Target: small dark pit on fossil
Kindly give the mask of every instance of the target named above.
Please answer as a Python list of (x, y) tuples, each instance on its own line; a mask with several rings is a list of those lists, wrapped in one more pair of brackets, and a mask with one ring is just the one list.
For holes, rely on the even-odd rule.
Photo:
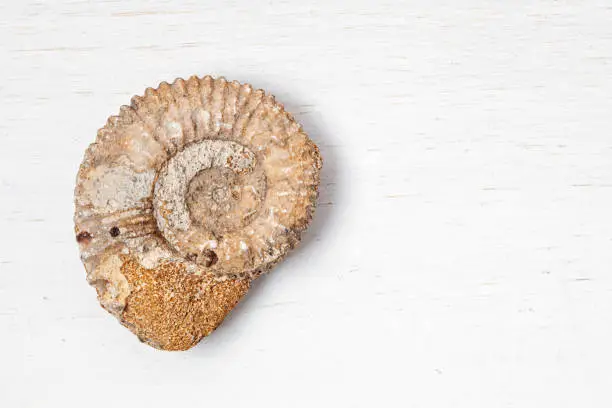
[(119, 236), (120, 232), (119, 228), (115, 226), (109, 230), (109, 232), (112, 237), (116, 237)]
[(216, 253), (213, 251), (208, 249), (203, 252), (201, 256), (202, 262), (206, 267), (210, 267), (217, 263), (218, 261), (218, 257)]
[(93, 237), (92, 236), (89, 232), (85, 231), (81, 232), (76, 236), (76, 238), (77, 242), (80, 243), (87, 244), (91, 241)]

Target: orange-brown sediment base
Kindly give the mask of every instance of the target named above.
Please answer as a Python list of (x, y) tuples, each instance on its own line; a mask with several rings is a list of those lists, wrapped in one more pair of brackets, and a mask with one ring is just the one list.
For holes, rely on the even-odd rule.
[(165, 263), (154, 269), (146, 269), (133, 260), (127, 260), (120, 269), (130, 285), (130, 294), (127, 299), (125, 308), (120, 315), (121, 323), (127, 327), (143, 341), (154, 347), (165, 350), (184, 350), (189, 349), (214, 330), (247, 292), (250, 285), (250, 279), (217, 281), (211, 276), (199, 276), (186, 273), (183, 266), (171, 263)]

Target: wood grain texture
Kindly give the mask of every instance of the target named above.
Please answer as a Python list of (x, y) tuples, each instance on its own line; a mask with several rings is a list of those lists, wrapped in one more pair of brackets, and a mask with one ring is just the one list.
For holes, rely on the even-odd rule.
[[(0, 185), (0, 407), (146, 405), (150, 407), (197, 405), (292, 407), (332, 406), (485, 407), (610, 407), (612, 355), (612, 221), (612, 8), (608, 1), (309, 1), (19, 1), (5, 0), (0, 5)], [(320, 203), (313, 225), (300, 248), (271, 274), (257, 281), (247, 298), (215, 333), (190, 352), (170, 355), (142, 346), (99, 307), (86, 281), (72, 230), (74, 180), (82, 154), (108, 116), (145, 88), (181, 76), (211, 73), (270, 90), (301, 123), (320, 148), (324, 159)]]

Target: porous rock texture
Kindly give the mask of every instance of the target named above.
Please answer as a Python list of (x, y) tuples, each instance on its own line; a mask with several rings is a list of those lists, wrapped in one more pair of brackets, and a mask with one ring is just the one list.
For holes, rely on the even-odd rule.
[(300, 236), (310, 222), (316, 203), (321, 161), (318, 149), (294, 119), (273, 97), (248, 85), (219, 78), (193, 76), (186, 81), (178, 79), (171, 84), (162, 82), (157, 89), (148, 88), (142, 97), (134, 97), (130, 106), (122, 106), (118, 116), (112, 116), (87, 150), (78, 173), (75, 194), (75, 232), (89, 283), (96, 288), (100, 304), (148, 345), (165, 350), (186, 350), (214, 330), (247, 292), (251, 282), (278, 262), (299, 242)]

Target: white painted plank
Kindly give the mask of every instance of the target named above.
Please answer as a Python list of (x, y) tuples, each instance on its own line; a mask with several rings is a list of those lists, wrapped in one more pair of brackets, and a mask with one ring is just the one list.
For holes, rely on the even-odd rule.
[[(218, 405), (264, 407), (361, 406), (458, 407), (610, 407), (612, 326), (612, 221), (612, 8), (607, 1), (266, 1), (4, 1), (0, 7), (0, 302), (0, 407), (60, 406), (71, 407)], [(72, 231), (72, 189), (83, 152), (108, 117), (147, 87), (180, 76), (212, 73), (272, 91), (301, 122), (320, 147), (325, 160), (320, 207), (302, 248), (259, 283), (219, 330), (189, 353), (162, 353), (142, 345), (97, 305), (93, 289), (87, 287)]]

